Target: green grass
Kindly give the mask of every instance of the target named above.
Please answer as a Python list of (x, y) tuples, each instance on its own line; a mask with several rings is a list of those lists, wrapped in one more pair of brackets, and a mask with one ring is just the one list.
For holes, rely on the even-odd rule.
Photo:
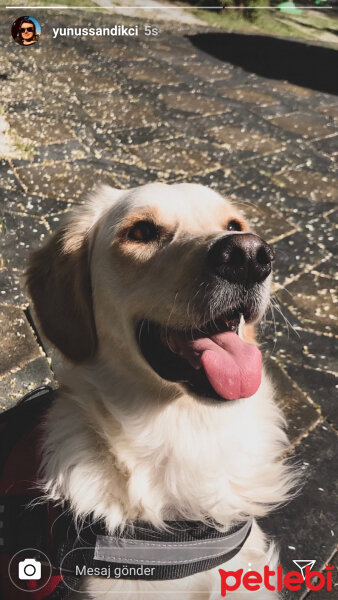
[[(251, 20), (246, 19), (239, 10), (226, 9), (221, 12), (217, 12), (209, 10), (204, 10), (192, 9), (192, 12), (199, 18), (211, 25), (223, 28), (229, 31), (235, 31), (253, 33), (266, 33), (272, 35), (299, 38), (326, 42), (335, 45), (334, 37), (334, 33), (327, 34), (325, 31), (326, 28), (336, 32), (336, 42), (338, 45), (338, 19), (335, 17), (331, 17), (312, 11), (303, 10), (302, 15), (294, 15), (284, 14), (277, 10), (261, 9), (255, 11), (255, 18)], [(304, 29), (301, 28), (304, 23)]]
[(29, 160), (33, 157), (34, 149), (34, 144), (33, 144), (27, 140), (25, 141), (20, 138), (17, 136), (12, 134), (12, 138), (14, 142), (16, 148), (21, 158), (24, 158), (25, 160)]

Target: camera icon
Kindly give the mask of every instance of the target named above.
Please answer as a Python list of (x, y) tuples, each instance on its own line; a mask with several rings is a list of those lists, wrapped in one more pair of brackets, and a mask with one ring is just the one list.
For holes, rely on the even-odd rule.
[(34, 560), (36, 559), (30, 559), (28, 558), (18, 563), (18, 576), (20, 580), (37, 580), (41, 579), (41, 562)]

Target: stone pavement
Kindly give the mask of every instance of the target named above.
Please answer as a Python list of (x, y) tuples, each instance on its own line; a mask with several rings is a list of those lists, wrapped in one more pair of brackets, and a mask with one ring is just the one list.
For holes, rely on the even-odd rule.
[[(5, 48), (0, 57), (0, 114), (4, 114), (13, 137), (24, 154), (20, 157), (0, 160), (1, 238), (1, 289), (0, 406), (5, 410), (29, 389), (54, 379), (51, 363), (52, 349), (43, 339), (24, 290), (22, 276), (30, 250), (42, 243), (62, 220), (64, 214), (98, 180), (124, 188), (155, 180), (197, 182), (209, 185), (237, 202), (259, 233), (274, 246), (276, 297), (273, 310), (268, 313), (261, 335), (268, 366), (276, 382), (278, 397), (288, 419), (291, 449), (305, 475), (304, 489), (297, 498), (264, 521), (263, 526), (274, 534), (282, 550), (282, 564), (292, 569), (292, 559), (317, 559), (316, 566), (322, 569), (328, 561), (337, 563), (336, 536), (338, 494), (336, 475), (338, 406), (334, 396), (337, 320), (333, 302), (335, 270), (335, 225), (337, 221), (338, 179), (336, 165), (338, 152), (337, 133), (338, 106), (334, 95), (296, 85), (268, 77), (259, 76), (209, 54), (198, 42), (207, 29), (160, 23), (160, 36), (148, 38), (66, 38), (51, 39), (51, 26), (114, 25), (117, 18), (110, 14), (70, 13), (49, 15), (41, 9), (38, 16), (45, 33), (40, 45), (28, 49), (15, 45), (9, 37), (9, 25), (19, 14), (6, 14), (0, 24), (1, 45)], [(291, 594), (293, 599), (326, 600), (325, 594), (303, 591)], [(118, 16), (118, 23), (129, 23), (130, 19)]]

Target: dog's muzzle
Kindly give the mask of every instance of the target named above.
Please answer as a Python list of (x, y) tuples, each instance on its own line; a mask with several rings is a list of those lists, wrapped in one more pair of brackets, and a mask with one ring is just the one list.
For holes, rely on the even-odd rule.
[(272, 249), (266, 242), (256, 235), (249, 233), (239, 233), (224, 236), (213, 243), (208, 252), (207, 257), (208, 268), (211, 273), (226, 280), (231, 283), (237, 283), (245, 286), (260, 283), (266, 279), (271, 271), (271, 264), (274, 259), (274, 255)]

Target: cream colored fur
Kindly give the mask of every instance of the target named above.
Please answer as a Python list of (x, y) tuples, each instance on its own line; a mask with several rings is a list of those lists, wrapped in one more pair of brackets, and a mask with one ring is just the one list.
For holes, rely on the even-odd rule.
[[(70, 221), (64, 239), (63, 253), (70, 253), (86, 239), (89, 246), (89, 264), (92, 293), (92, 306), (97, 336), (97, 348), (86, 361), (68, 366), (60, 376), (61, 388), (56, 402), (49, 412), (45, 426), (42, 477), (45, 492), (52, 500), (70, 502), (75, 515), (80, 519), (91, 512), (105, 521), (111, 533), (133, 519), (146, 519), (159, 526), (167, 519), (215, 520), (225, 527), (245, 519), (263, 516), (273, 507), (288, 499), (293, 476), (280, 457), (287, 444), (283, 418), (275, 404), (273, 388), (266, 374), (257, 393), (250, 398), (227, 402), (203, 401), (189, 394), (178, 384), (162, 380), (144, 360), (135, 338), (136, 323), (141, 318), (151, 318), (169, 326), (199, 323), (198, 289), (201, 264), (208, 245), (224, 232), (225, 222), (238, 217), (249, 230), (243, 218), (231, 204), (209, 189), (196, 185), (176, 185), (152, 184), (126, 192), (101, 188), (86, 206), (79, 208)], [(220, 597), (220, 578), (217, 568), (185, 579), (168, 582), (141, 582), (86, 578), (81, 598), (94, 599), (122, 598), (143, 600), (153, 598), (215, 599)], [(168, 248), (142, 250), (119, 242), (119, 233), (130, 220), (150, 212), (173, 235)], [(253, 529), (242, 551), (223, 568), (230, 570), (262, 570), (264, 564), (276, 563), (276, 555), (255, 523)], [(268, 304), (270, 279), (262, 285), (257, 321), (264, 313)], [(278, 598), (274, 592), (259, 591), (259, 600)], [(253, 595), (243, 590), (227, 597), (241, 600)]]

